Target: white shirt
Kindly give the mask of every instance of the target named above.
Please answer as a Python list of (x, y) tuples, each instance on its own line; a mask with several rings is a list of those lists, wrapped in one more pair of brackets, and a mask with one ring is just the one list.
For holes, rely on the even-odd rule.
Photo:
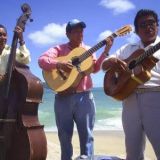
[[(144, 46), (140, 40), (139, 42), (131, 44), (128, 44), (123, 46), (118, 50), (117, 50), (115, 54), (114, 54), (109, 57), (114, 57), (118, 58), (122, 60), (128, 58), (132, 53), (138, 49), (143, 48), (144, 48)], [(145, 83), (141, 85), (140, 84), (138, 88), (142, 88), (151, 87), (160, 86), (160, 62), (159, 60), (156, 64), (156, 65), (151, 71), (151, 79)], [(154, 43), (151, 44), (144, 49), (146, 50), (150, 47), (156, 45), (159, 41), (160, 43), (160, 37), (157, 36), (157, 37)], [(157, 51), (152, 55), (156, 58), (160, 60), (160, 50)]]
[[(30, 53), (28, 49), (27, 49), (25, 45), (23, 45), (19, 47), (20, 48), (16, 50), (16, 61), (18, 61), (20, 63), (24, 64), (28, 64), (30, 61)], [(1, 55), (0, 56), (0, 75), (4, 75), (6, 72), (8, 60), (10, 53), (11, 49), (12, 48), (7, 45), (5, 45), (5, 48), (3, 50)]]

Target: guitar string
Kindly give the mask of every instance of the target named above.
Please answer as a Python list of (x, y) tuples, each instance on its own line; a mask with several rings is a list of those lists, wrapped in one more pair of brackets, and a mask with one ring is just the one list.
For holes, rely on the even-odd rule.
[(135, 65), (135, 66), (141, 62), (147, 57), (151, 55), (159, 49), (160, 49), (160, 41), (159, 43), (152, 47), (146, 51), (145, 50), (144, 54), (140, 55), (139, 58), (137, 58)]
[[(106, 44), (106, 40), (105, 39), (101, 41), (97, 44), (91, 48), (87, 51), (83, 53), (83, 54), (79, 56), (79, 62), (82, 62), (83, 61), (91, 55), (93, 54), (91, 53), (93, 53), (98, 50), (98, 49), (102, 47)], [(110, 36), (113, 38), (117, 37), (117, 35), (118, 34), (114, 33)]]

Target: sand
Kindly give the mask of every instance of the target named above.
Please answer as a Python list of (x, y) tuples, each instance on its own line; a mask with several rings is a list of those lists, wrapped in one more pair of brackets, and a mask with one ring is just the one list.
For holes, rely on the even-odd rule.
[[(105, 155), (116, 156), (121, 158), (125, 158), (125, 154), (124, 137), (123, 131), (94, 131), (94, 151), (95, 155)], [(46, 134), (48, 146), (48, 149), (47, 160), (60, 160), (60, 146), (58, 138), (57, 132), (47, 132)], [(156, 160), (156, 158), (153, 150), (150, 144), (147, 139), (147, 141), (145, 153), (146, 160)], [(74, 151), (73, 158), (79, 156), (79, 141), (78, 137), (77, 132), (74, 132), (73, 141), (73, 153)]]

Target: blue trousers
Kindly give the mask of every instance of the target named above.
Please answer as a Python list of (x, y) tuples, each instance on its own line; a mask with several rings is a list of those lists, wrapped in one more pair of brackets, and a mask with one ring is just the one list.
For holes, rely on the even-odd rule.
[(94, 141), (92, 133), (95, 121), (95, 103), (93, 98), (93, 94), (89, 91), (85, 92), (62, 96), (57, 94), (55, 97), (55, 111), (56, 123), (58, 130), (58, 134), (61, 146), (61, 160), (70, 160), (72, 159), (73, 151), (72, 142), (71, 144), (73, 134), (74, 122), (75, 122), (79, 136), (80, 144), (80, 154), (83, 155), (92, 156), (93, 154), (93, 141)]

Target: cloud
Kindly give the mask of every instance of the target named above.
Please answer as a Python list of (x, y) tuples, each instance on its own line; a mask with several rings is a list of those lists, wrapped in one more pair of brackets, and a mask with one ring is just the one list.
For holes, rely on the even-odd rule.
[(126, 41), (129, 43), (134, 43), (140, 40), (139, 39), (139, 38), (135, 32), (135, 29), (133, 25), (131, 25), (132, 30), (126, 37)]
[[(138, 41), (139, 39), (139, 38), (135, 32), (134, 31), (134, 26), (131, 25), (132, 31), (128, 34), (126, 34), (124, 38), (125, 38), (125, 42), (126, 41), (129, 43), (134, 43)], [(100, 33), (97, 40), (98, 42), (108, 37), (108, 36), (112, 35), (113, 32), (109, 30), (107, 30), (105, 31)], [(116, 30), (116, 33), (118, 30), (120, 29)]]
[[(113, 34), (113, 32), (111, 30), (107, 30), (105, 31), (100, 33), (98, 37), (97, 41), (100, 41), (104, 39)], [(118, 37), (119, 36), (123, 34), (119, 31), (122, 29), (119, 29), (114, 32), (115, 34), (116, 32)]]
[(134, 43), (138, 41), (139, 39), (139, 37), (133, 32), (131, 32), (129, 36), (126, 38), (127, 42), (132, 43)]
[(36, 31), (32, 33), (30, 33), (28, 37), (30, 38), (28, 39), (31, 39), (34, 44), (43, 45), (53, 44), (53, 45), (63, 42), (65, 39), (66, 38), (65, 31), (66, 24), (60, 25), (61, 24), (51, 23), (47, 25), (41, 30), (37, 31)]
[(135, 8), (135, 5), (131, 2), (128, 0), (101, 0), (101, 2), (99, 4), (104, 7), (108, 9), (112, 9), (114, 14), (116, 15), (119, 14), (124, 13), (130, 10)]
[(106, 38), (112, 34), (113, 33), (109, 30), (107, 30), (101, 33), (100, 34), (98, 37), (97, 41), (100, 41)]

